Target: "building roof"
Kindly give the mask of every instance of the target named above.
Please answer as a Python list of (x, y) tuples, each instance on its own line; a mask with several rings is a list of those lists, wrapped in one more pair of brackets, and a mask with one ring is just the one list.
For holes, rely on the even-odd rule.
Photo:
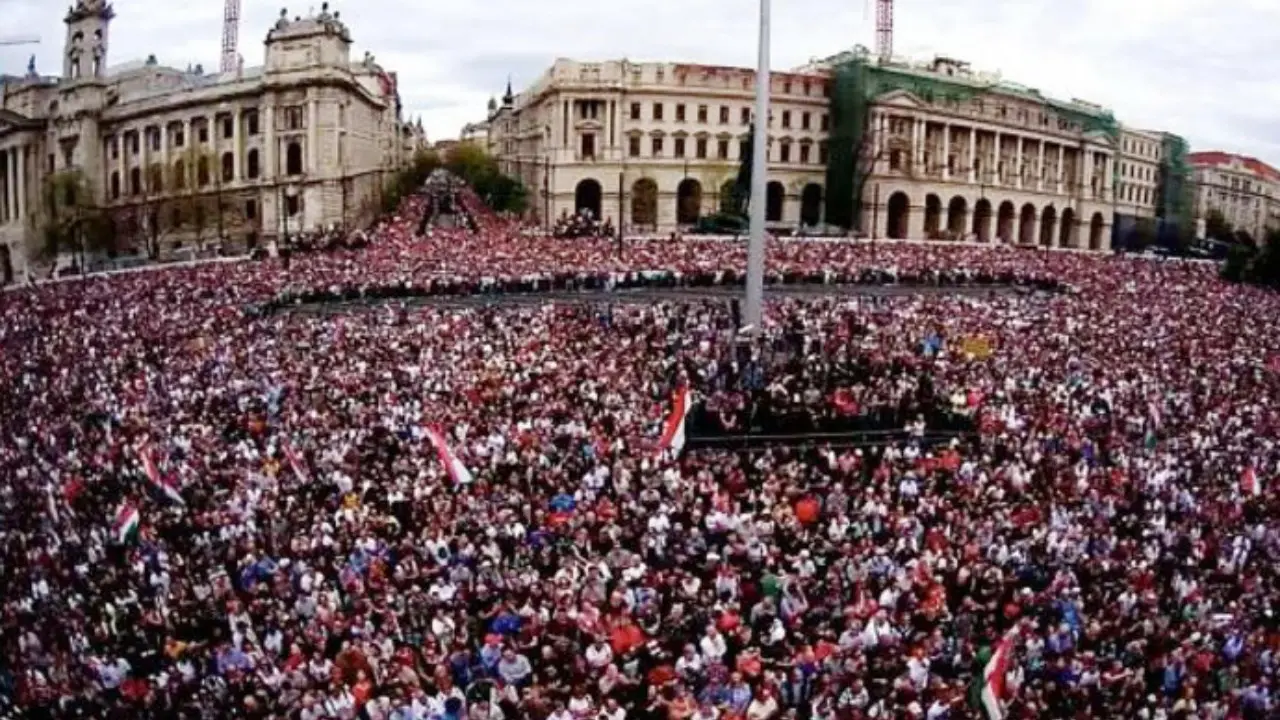
[(1257, 158), (1220, 151), (1190, 152), (1187, 157), (1188, 163), (1193, 166), (1210, 167), (1220, 167), (1238, 164), (1254, 175), (1273, 181), (1280, 182), (1280, 171)]

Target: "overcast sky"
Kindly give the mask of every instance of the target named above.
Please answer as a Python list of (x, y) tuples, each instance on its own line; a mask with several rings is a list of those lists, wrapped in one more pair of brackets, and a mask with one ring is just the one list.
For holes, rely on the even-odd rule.
[[(1273, 33), (1280, 24), (1279, 0), (896, 0), (895, 37), (896, 53), (924, 57), (939, 53), (970, 61), (977, 70), (1000, 70), (1004, 77), (1061, 98), (1078, 97), (1109, 106), (1125, 124), (1181, 133), (1197, 148), (1249, 153), (1280, 166), (1280, 85)], [(386, 68), (398, 71), (406, 114), (421, 117), (431, 140), (454, 137), (465, 122), (482, 119), (489, 96), (501, 96), (509, 74), (517, 90), (537, 77), (555, 58), (665, 60), (755, 66), (756, 0), (649, 0), (615, 4), (590, 0), (464, 0), (455, 3), (414, 0), (361, 0), (333, 3), (353, 32), (356, 59), (369, 49)], [(110, 65), (155, 55), (165, 64), (218, 66), (223, 0), (116, 0), (117, 17), (111, 31)], [(773, 0), (773, 68), (786, 69), (858, 44), (874, 44), (874, 0)], [(39, 33), (44, 43), (31, 47), (0, 47), (0, 73), (21, 73), (32, 51), (42, 72), (58, 73), (65, 3), (42, 0), (0, 0), (0, 35)], [(239, 46), (248, 66), (262, 62), (262, 39), (283, 6), (278, 2), (243, 0)], [(320, 8), (318, 3), (287, 6), (291, 16)]]

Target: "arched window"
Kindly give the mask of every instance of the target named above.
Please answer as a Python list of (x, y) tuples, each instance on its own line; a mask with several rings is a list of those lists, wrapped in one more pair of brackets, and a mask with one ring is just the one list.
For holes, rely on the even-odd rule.
[(197, 182), (198, 186), (203, 187), (209, 183), (210, 179), (210, 174), (208, 158), (206, 157), (200, 157), (197, 164)]
[(141, 176), (141, 169), (136, 167), (130, 170), (130, 195), (136, 195), (140, 194), (142, 190)]
[(257, 179), (260, 173), (259, 162), (259, 153), (257, 149), (251, 149), (247, 155), (247, 177), (250, 179)]
[(80, 77), (80, 63), (79, 59), (73, 59), (71, 62), (71, 75), (72, 79)]
[(186, 181), (186, 175), (185, 164), (183, 160), (180, 159), (176, 161), (174, 166), (173, 179), (173, 185), (177, 190), (185, 189)]
[(110, 182), (112, 199), (119, 199), (121, 190), (120, 185), (121, 179), (118, 171), (111, 173)]
[(302, 150), (300, 143), (296, 142), (290, 142), (287, 147), (286, 170), (288, 176), (299, 175), (303, 173)]
[(234, 179), (234, 160), (232, 152), (225, 152), (222, 157), (222, 182), (232, 182)]

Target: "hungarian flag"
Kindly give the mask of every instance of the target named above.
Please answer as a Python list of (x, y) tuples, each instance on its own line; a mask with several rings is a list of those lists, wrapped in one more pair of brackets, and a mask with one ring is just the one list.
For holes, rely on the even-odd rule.
[(152, 486), (165, 495), (170, 501), (180, 505), (186, 505), (173, 477), (162, 476), (155, 461), (153, 451), (150, 445), (144, 445), (137, 450), (141, 459), (146, 477)]
[(981, 684), (979, 688), (979, 701), (989, 720), (1001, 720), (1005, 717), (1004, 706), (1009, 696), (1009, 690), (1006, 679), (1011, 667), (1013, 650), (1013, 643), (1017, 633), (1016, 628), (1005, 635), (987, 661), (982, 675), (978, 680)]
[(1244, 469), (1241, 475), (1240, 484), (1240, 488), (1241, 492), (1250, 497), (1258, 497), (1261, 493), (1260, 483), (1257, 478), (1256, 469), (1251, 465)]
[(440, 462), (455, 484), (470, 484), (474, 478), (471, 473), (452, 451), (443, 435), (435, 428), (428, 427), (424, 431), (433, 446)]
[(288, 441), (283, 442), (283, 451), (290, 466), (297, 478), (305, 484), (310, 484), (311, 480), (306, 470), (305, 462), (300, 455), (299, 456)]
[(665, 422), (659, 445), (660, 454), (671, 450), (674, 454), (679, 454), (685, 445), (686, 435), (686, 419), (691, 407), (691, 400), (688, 388), (682, 386), (673, 394), (672, 407)]
[(116, 543), (124, 544), (136, 538), (140, 527), (140, 513), (134, 504), (130, 501), (125, 501), (117, 511), (112, 524), (112, 536)]

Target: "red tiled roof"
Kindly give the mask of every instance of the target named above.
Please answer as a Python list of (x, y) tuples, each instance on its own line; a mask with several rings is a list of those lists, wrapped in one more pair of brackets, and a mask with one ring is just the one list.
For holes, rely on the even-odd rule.
[(1280, 171), (1257, 158), (1218, 151), (1190, 152), (1187, 157), (1190, 165), (1197, 166), (1220, 166), (1229, 165), (1236, 162), (1255, 175), (1273, 181), (1280, 182)]

